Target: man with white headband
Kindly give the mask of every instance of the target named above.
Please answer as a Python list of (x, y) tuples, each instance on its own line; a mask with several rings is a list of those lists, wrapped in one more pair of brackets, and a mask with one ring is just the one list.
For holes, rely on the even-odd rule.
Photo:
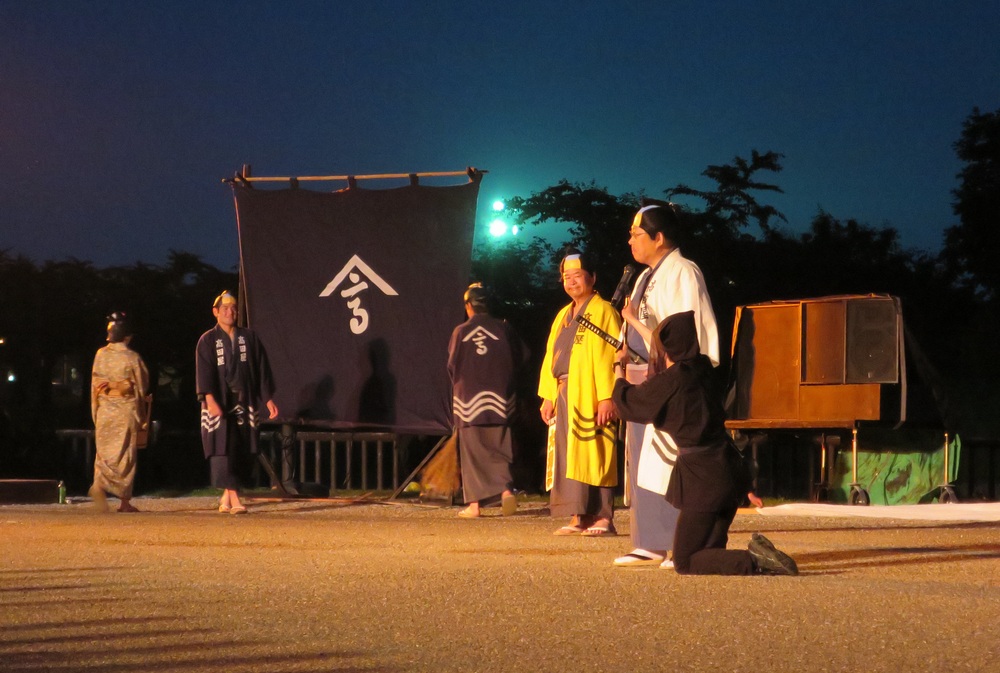
[(620, 320), (615, 309), (594, 290), (595, 276), (586, 256), (571, 247), (559, 266), (563, 287), (572, 302), (560, 311), (552, 325), (540, 375), (538, 394), (542, 400), (541, 417), (551, 427), (546, 466), (546, 489), (550, 491), (550, 512), (553, 517), (571, 517), (569, 523), (555, 531), (557, 535), (603, 536), (616, 534), (613, 519), (614, 489), (618, 484), (615, 416), (611, 396), (614, 384), (614, 347), (575, 320), (581, 315), (603, 331), (616, 335), (620, 329)]
[(237, 301), (233, 295), (225, 291), (213, 301), (213, 312), (218, 324), (201, 336), (196, 349), (196, 389), (201, 405), (201, 432), (204, 453), (210, 464), (211, 484), (224, 490), (218, 510), (223, 513), (240, 514), (247, 511), (237, 494), (257, 452), (262, 412), (266, 409), (268, 419), (277, 418), (279, 411), (273, 400), (275, 388), (266, 352), (255, 332), (237, 325)]
[[(633, 350), (648, 357), (652, 332), (667, 316), (693, 310), (700, 349), (716, 367), (719, 363), (719, 344), (716, 320), (701, 270), (694, 262), (683, 257), (679, 248), (680, 224), (672, 203), (644, 201), (644, 206), (636, 213), (630, 228), (629, 243), (634, 260), (648, 267), (638, 278), (628, 303), (621, 312), (625, 323), (623, 338)], [(627, 494), (630, 510), (630, 531), (634, 551), (614, 560), (614, 565), (621, 567), (660, 565), (669, 568), (673, 565), (667, 557), (672, 548), (678, 511), (664, 498), (672, 467), (677, 457), (677, 447), (670, 434), (658, 430), (652, 425), (629, 422), (626, 431)], [(620, 355), (627, 381), (638, 384), (647, 379), (647, 364), (632, 364)]]

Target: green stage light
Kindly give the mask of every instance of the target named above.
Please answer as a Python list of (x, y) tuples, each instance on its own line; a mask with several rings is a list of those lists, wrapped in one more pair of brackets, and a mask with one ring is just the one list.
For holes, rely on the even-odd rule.
[(490, 234), (495, 237), (500, 237), (506, 234), (508, 227), (506, 222), (499, 218), (492, 221), (489, 226)]

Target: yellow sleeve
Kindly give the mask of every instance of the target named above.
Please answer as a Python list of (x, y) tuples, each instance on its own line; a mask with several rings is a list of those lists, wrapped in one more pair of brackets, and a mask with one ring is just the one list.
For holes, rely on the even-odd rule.
[[(615, 381), (614, 367), (615, 353), (614, 347), (600, 338), (590, 340), (593, 345), (592, 359), (594, 370), (593, 374), (598, 401), (611, 399)], [(593, 321), (606, 332), (610, 334), (619, 334), (621, 327), (621, 320), (618, 314), (611, 305), (600, 297), (595, 297), (599, 302), (592, 300), (591, 304), (597, 304), (592, 312)]]
[(558, 384), (556, 378), (552, 376), (552, 361), (554, 346), (559, 329), (565, 314), (569, 306), (558, 313), (550, 329), (550, 333), (547, 341), (546, 350), (543, 360), (539, 377), (538, 394), (540, 398), (544, 400), (555, 401), (558, 394)]

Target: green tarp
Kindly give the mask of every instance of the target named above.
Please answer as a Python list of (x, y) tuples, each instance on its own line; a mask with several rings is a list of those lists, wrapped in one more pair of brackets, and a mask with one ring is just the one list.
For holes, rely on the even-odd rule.
[[(944, 448), (945, 437), (944, 432), (914, 429), (893, 430), (877, 428), (861, 428), (858, 433), (858, 454), (857, 483), (868, 492), (871, 505), (917, 504), (937, 501), (944, 478), (945, 453)], [(833, 468), (829, 497), (832, 502), (848, 502), (852, 480), (852, 453), (848, 441), (838, 453)], [(949, 485), (957, 479), (961, 441), (956, 435), (948, 438)]]

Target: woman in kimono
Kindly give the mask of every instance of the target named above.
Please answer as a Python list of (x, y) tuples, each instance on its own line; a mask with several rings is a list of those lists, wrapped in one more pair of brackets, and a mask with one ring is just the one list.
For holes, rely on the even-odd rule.
[(138, 433), (146, 417), (144, 413), (149, 387), (149, 379), (147, 369), (141, 357), (129, 348), (132, 332), (123, 312), (115, 312), (108, 317), (107, 334), (108, 345), (98, 350), (93, 364), (91, 392), (91, 407), (95, 430), (96, 449), (93, 484), (88, 492), (97, 510), (103, 512), (108, 511), (107, 494), (115, 495), (120, 499), (119, 512), (134, 512), (138, 511), (131, 503), (136, 467)]

